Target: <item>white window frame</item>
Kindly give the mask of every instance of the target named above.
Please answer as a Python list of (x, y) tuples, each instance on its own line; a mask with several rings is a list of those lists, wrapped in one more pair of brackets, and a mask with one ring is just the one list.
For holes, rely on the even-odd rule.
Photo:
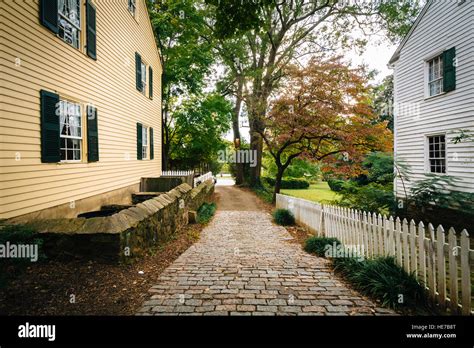
[[(64, 14), (62, 13), (60, 8), (58, 6), (58, 24), (61, 28), (62, 27), (59, 23), (63, 20), (67, 22), (67, 23), (77, 30), (77, 47), (75, 42), (71, 43), (66, 40), (65, 37), (61, 37), (59, 33), (57, 34), (60, 39), (66, 43), (77, 49), (81, 49), (81, 43), (82, 29), (81, 31), (82, 19), (81, 13), (82, 7), (82, 0), (76, 0), (78, 5), (78, 23), (73, 23), (73, 21)], [(64, 0), (65, 5), (69, 0)]]
[[(443, 65), (442, 56), (445, 49), (440, 49), (435, 51), (429, 55), (424, 59), (424, 81), (425, 99), (435, 98), (442, 95), (446, 94), (444, 91), (444, 84), (443, 77), (444, 79), (443, 69)], [(434, 60), (440, 58), (441, 70), (441, 77), (435, 80), (441, 81), (441, 92), (437, 94), (431, 95), (430, 90), (430, 84), (436, 81), (434, 80), (430, 81), (430, 63)]]
[(136, 11), (137, 7), (136, 0), (128, 0), (128, 10), (132, 15), (132, 16), (136, 17)]
[(148, 127), (146, 126), (142, 126), (142, 160), (144, 160), (148, 159), (148, 146), (149, 148), (148, 141)]
[[(60, 99), (60, 162), (63, 163), (78, 162), (82, 162), (83, 158), (84, 150), (83, 139), (84, 133), (83, 124), (84, 120), (82, 107), (80, 103), (65, 99)], [(79, 117), (79, 120), (77, 128), (80, 134), (78, 135), (63, 135), (63, 125), (66, 124), (66, 127), (69, 127), (70, 121), (70, 117)], [(73, 150), (78, 151), (74, 147), (70, 149), (67, 145), (68, 139), (78, 140), (79, 146), (79, 159), (68, 159), (67, 155), (69, 150)], [(77, 107), (78, 112), (74, 113), (70, 113), (71, 107)], [(65, 157), (63, 160), (62, 152), (65, 151)], [(63, 138), (65, 143), (64, 148), (62, 145)], [(62, 123), (63, 118), (68, 122)]]
[[(440, 132), (442, 133), (437, 133), (425, 134), (425, 173), (433, 174), (438, 175), (448, 175), (448, 144), (447, 137), (446, 133)], [(444, 137), (444, 157), (431, 157), (430, 146), (430, 139), (435, 137)], [(435, 172), (431, 171), (431, 160), (444, 160), (444, 166), (445, 172)]]

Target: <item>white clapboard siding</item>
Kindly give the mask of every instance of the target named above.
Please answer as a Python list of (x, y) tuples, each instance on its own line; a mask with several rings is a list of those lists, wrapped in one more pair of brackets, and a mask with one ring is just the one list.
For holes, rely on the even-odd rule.
[(297, 222), (309, 228), (315, 235), (338, 238), (344, 245), (358, 251), (363, 257), (370, 258), (381, 256), (392, 256), (405, 271), (416, 276), (420, 283), (425, 287), (430, 299), (438, 304), (441, 309), (445, 309), (454, 314), (471, 315), (471, 264), (474, 257), (474, 251), (470, 247), (470, 240), (467, 230), (463, 230), (458, 236), (453, 228), (446, 231), (441, 225), (436, 228), (430, 223), (427, 227), (421, 222), (417, 225), (413, 219), (409, 222), (404, 218), (402, 222), (399, 217), (388, 217), (331, 205), (325, 205), (284, 195), (277, 194), (276, 205), (277, 209), (288, 209), (293, 213)]
[[(461, 4), (457, 1), (431, 0), (429, 6), (414, 28), (411, 34), (401, 47), (398, 60), (394, 62), (394, 95), (395, 109), (395, 157), (410, 165), (413, 175), (404, 183), (408, 191), (417, 180), (423, 179), (426, 168), (426, 136), (432, 134), (446, 134), (447, 175), (459, 178), (458, 189), (467, 192), (474, 192), (474, 141), (466, 141), (456, 144), (450, 141), (458, 134), (459, 128), (474, 131), (474, 38), (472, 26), (474, 15), (474, 1), (466, 1)], [(456, 74), (456, 90), (433, 98), (425, 98), (425, 61), (438, 53), (455, 46), (458, 64)], [(401, 179), (396, 179), (396, 192), (399, 197), (405, 196)]]
[[(136, 18), (129, 13), (126, 0), (106, 1), (98, 0), (93, 2), (96, 7), (97, 61), (88, 57), (84, 49), (85, 37), (81, 38), (81, 47), (77, 49), (69, 45), (43, 26), (39, 18), (40, 0), (17, 1), (7, 0), (0, 3), (0, 219), (16, 217), (76, 201), (137, 185), (142, 177), (157, 176), (161, 173), (161, 78), (162, 70), (160, 58), (145, 1), (136, 1)], [(87, 139), (84, 133), (82, 161), (65, 163), (41, 163), (41, 140), (40, 93), (42, 89), (59, 94), (63, 98), (83, 104), (93, 104), (98, 111), (99, 162), (87, 163)], [(153, 98), (144, 95), (135, 88), (135, 51), (153, 70)], [(137, 122), (153, 129), (154, 149), (154, 160), (137, 160)], [(82, 19), (85, 15), (85, 0), (80, 0)], [(72, 218), (77, 213), (71, 209)], [(84, 117), (82, 127), (87, 122)], [(82, 31), (85, 35), (85, 25)]]

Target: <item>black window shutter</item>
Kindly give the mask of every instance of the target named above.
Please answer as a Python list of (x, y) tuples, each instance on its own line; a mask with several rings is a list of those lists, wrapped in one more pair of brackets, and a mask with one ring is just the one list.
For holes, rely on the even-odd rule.
[(43, 90), (40, 91), (41, 105), (41, 161), (44, 163), (55, 163), (60, 162), (60, 118), (58, 110), (59, 110), (59, 95)]
[(137, 158), (138, 160), (142, 160), (142, 124), (138, 123), (137, 124)]
[(40, 0), (40, 13), (39, 15), (41, 24), (56, 34), (57, 34), (59, 30), (58, 25), (58, 0)]
[(150, 128), (150, 159), (153, 160), (154, 158), (154, 149), (153, 132), (153, 128)]
[(95, 162), (99, 161), (99, 155), (98, 132), (98, 121), (97, 116), (98, 118), (97, 108), (89, 105), (87, 108), (87, 134), (88, 156), (88, 162)]
[(153, 99), (153, 70), (151, 66), (149, 68), (149, 98)]
[(89, 0), (87, 0), (86, 9), (86, 27), (87, 51), (87, 55), (95, 60), (97, 59), (96, 50), (96, 9)]
[(456, 51), (454, 47), (443, 52), (443, 72), (444, 76), (443, 83), (443, 91), (448, 92), (452, 91), (456, 89), (456, 67), (455, 65)]
[(142, 91), (142, 82), (141, 63), (141, 56), (137, 53), (135, 53), (136, 63), (136, 86), (137, 90)]

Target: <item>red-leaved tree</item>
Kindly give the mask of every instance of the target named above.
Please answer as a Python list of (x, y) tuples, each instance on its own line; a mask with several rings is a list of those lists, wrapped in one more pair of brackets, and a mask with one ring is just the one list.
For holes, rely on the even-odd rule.
[(303, 69), (293, 66), (286, 71), (286, 76), (277, 96), (271, 103), (264, 129), (260, 134), (264, 140), (267, 150), (272, 156), (278, 169), (273, 196), (273, 202), (280, 190), (283, 174), (294, 158), (300, 157), (322, 162), (333, 170), (348, 176), (362, 173), (361, 163), (364, 156), (371, 151), (390, 151), (392, 144), (392, 136), (385, 123), (377, 123), (369, 105), (367, 83), (364, 72), (360, 69), (352, 69), (338, 58), (322, 60), (313, 57)]

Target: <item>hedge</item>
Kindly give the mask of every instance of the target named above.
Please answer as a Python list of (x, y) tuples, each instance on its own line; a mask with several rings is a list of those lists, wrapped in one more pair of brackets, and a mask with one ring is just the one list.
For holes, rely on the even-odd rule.
[(342, 190), (345, 182), (344, 180), (330, 179), (328, 180), (327, 181), (328, 185), (332, 191), (337, 192), (343, 191)]
[[(286, 179), (282, 180), (280, 188), (283, 189), (305, 189), (309, 188), (310, 184), (307, 180), (303, 179), (291, 178), (290, 179)], [(275, 179), (267, 177), (263, 179), (271, 186), (275, 186)]]

